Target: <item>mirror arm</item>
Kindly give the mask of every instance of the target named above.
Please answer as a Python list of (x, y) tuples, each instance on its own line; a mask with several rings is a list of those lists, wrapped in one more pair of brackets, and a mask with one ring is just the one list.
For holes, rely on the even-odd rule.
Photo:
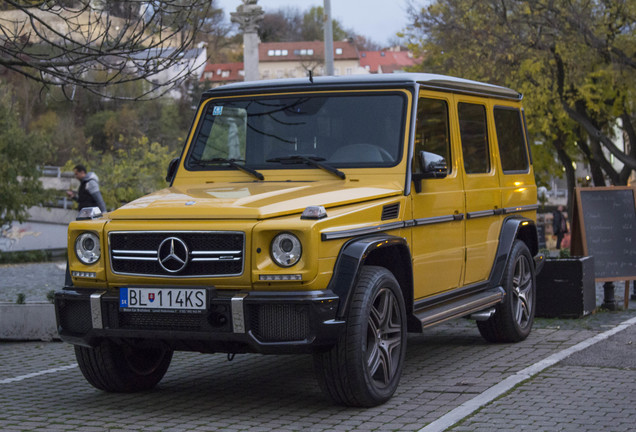
[(170, 183), (174, 178), (177, 171), (180, 159), (181, 158), (175, 158), (170, 161), (170, 162), (168, 166), (167, 172), (165, 180)]

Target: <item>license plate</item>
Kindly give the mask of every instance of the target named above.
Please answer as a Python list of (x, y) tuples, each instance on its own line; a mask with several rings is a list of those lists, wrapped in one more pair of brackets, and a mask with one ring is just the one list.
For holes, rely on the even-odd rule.
[(185, 288), (120, 288), (120, 299), (119, 308), (125, 311), (131, 311), (140, 309), (149, 310), (192, 311), (202, 311), (206, 310), (207, 301), (207, 292), (205, 289)]

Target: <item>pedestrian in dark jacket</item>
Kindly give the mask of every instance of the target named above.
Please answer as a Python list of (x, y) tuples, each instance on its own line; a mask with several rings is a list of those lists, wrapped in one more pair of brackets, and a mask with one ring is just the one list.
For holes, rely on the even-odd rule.
[(561, 243), (565, 234), (568, 233), (567, 218), (563, 212), (565, 208), (560, 204), (553, 213), (553, 233), (557, 238), (556, 248), (561, 250)]
[(99, 188), (99, 180), (97, 176), (94, 172), (87, 172), (85, 167), (79, 164), (74, 167), (74, 177), (80, 181), (80, 185), (77, 192), (71, 191), (72, 190), (67, 191), (68, 196), (78, 202), (78, 209), (80, 210), (87, 207), (99, 207), (102, 213), (106, 212), (106, 206)]

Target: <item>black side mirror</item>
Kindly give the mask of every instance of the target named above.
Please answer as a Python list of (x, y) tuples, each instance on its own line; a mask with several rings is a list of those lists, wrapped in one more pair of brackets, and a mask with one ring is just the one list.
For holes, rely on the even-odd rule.
[(419, 152), (419, 160), (421, 172), (423, 176), (422, 178), (442, 178), (446, 177), (448, 172), (448, 168), (447, 163), (444, 157), (437, 154), (424, 151)]
[(167, 173), (165, 180), (170, 183), (173, 179), (177, 171), (180, 160), (180, 158), (175, 158), (170, 161), (170, 162), (168, 166)]
[(421, 193), (421, 181), (424, 179), (434, 178), (438, 179), (447, 177), (448, 171), (448, 166), (444, 157), (431, 152), (419, 151), (418, 158), (420, 172), (411, 174), (415, 185), (415, 189), (417, 193)]

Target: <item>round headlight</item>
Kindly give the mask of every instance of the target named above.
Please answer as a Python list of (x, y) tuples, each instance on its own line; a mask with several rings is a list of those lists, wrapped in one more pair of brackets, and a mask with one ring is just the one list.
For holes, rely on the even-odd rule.
[(75, 249), (78, 259), (83, 263), (88, 265), (94, 263), (99, 260), (101, 253), (100, 244), (98, 236), (92, 233), (84, 233), (77, 237), (75, 244)]
[(282, 233), (273, 238), (271, 245), (271, 256), (276, 264), (282, 267), (290, 267), (296, 264), (300, 259), (302, 251), (302, 247), (299, 239), (294, 235), (290, 233)]

